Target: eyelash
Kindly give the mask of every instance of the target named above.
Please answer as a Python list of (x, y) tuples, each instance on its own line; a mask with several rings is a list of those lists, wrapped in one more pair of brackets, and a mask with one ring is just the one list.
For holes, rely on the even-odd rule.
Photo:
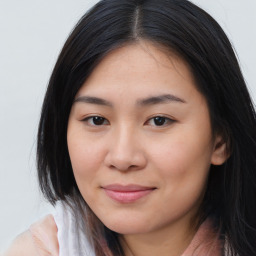
[(154, 121), (160, 121), (160, 124), (162, 124), (162, 121), (164, 121), (163, 125), (158, 125), (156, 123), (153, 125), (151, 126), (160, 127), (166, 127), (164, 126), (170, 125), (175, 122), (175, 120), (167, 117), (165, 116), (157, 115), (159, 116), (155, 116), (146, 121), (146, 125), (148, 123), (150, 123), (150, 121), (156, 122)]
[[(97, 127), (101, 126), (106, 125), (109, 125), (109, 121), (105, 118), (101, 116), (89, 116), (82, 120), (82, 121), (87, 123), (90, 126)], [(155, 124), (151, 126), (160, 127), (164, 127), (171, 124), (175, 122), (176, 121), (172, 119), (165, 116), (158, 115), (153, 117), (152, 117), (145, 122), (145, 124), (149, 124), (151, 120), (152, 121), (159, 121), (160, 123), (160, 125)], [(90, 122), (95, 122), (93, 121), (99, 121), (99, 124), (92, 123)], [(107, 121), (107, 124), (106, 123)]]
[(87, 117), (81, 121), (88, 123), (89, 126), (101, 126), (104, 124), (97, 124), (99, 125), (90, 123), (91, 120), (93, 123), (93, 119), (96, 118), (101, 119), (101, 122), (103, 119), (104, 122), (107, 121), (109, 125), (109, 122), (104, 117), (98, 116), (91, 116)]

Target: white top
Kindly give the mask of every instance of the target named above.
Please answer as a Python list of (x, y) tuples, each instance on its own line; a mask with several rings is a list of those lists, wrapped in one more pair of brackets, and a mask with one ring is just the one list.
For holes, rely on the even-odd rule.
[(79, 226), (79, 221), (72, 211), (69, 206), (62, 202), (58, 201), (55, 207), (55, 213), (53, 214), (58, 230), (59, 252), (59, 256), (96, 256), (90, 244), (89, 243), (88, 239), (84, 233), (81, 226)]

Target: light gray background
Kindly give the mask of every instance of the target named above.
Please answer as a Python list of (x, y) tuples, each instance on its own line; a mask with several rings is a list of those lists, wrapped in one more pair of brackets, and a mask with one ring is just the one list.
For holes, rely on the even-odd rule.
[[(59, 52), (64, 42), (72, 28), (85, 11), (97, 1), (93, 0), (0, 0), (0, 250), (5, 248), (17, 234), (28, 228), (30, 224), (45, 214), (51, 211), (51, 207), (45, 202), (39, 192), (38, 185), (36, 179), (35, 156), (36, 135), (41, 105), (49, 77)], [(252, 95), (256, 100), (256, 80), (255, 76), (256, 68), (256, 52), (255, 48), (256, 42), (256, 0), (194, 0), (193, 2), (201, 6), (213, 16), (222, 26), (231, 40), (239, 56), (241, 67)]]

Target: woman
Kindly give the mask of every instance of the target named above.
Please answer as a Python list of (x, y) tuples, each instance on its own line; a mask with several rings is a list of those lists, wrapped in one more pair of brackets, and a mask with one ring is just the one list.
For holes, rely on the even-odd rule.
[(255, 111), (230, 42), (216, 21), (200, 8), (185, 0), (102, 0), (80, 20), (65, 44), (54, 69), (44, 101), (38, 135), (38, 174), (41, 188), (47, 199), (56, 206), (56, 214), (33, 225), (9, 250), (15, 255), (23, 249), (26, 255), (140, 255), (256, 255), (256, 208), (254, 198), (256, 191), (255, 155), (256, 151)]

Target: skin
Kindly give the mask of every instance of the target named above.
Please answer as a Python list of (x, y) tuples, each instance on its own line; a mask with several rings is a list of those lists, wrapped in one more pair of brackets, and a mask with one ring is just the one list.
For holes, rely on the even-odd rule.
[[(119, 233), (126, 255), (166, 255), (171, 256), (179, 255), (185, 250), (196, 231), (193, 227), (204, 192), (211, 164), (220, 165), (226, 160), (225, 147), (220, 136), (213, 137), (207, 103), (203, 95), (197, 90), (193, 77), (186, 63), (174, 54), (168, 54), (149, 42), (141, 41), (135, 44), (127, 45), (111, 52), (101, 61), (81, 88), (76, 96), (69, 118), (67, 138), (69, 151), (75, 179), (83, 197), (92, 210), (109, 229)], [(154, 188), (150, 193), (136, 201), (128, 203), (120, 203), (107, 196), (104, 187), (114, 183), (123, 185), (135, 184)], [(171, 100), (144, 100), (162, 95), (172, 95)], [(156, 116), (166, 117), (161, 125), (154, 120)], [(103, 117), (100, 124), (96, 125), (93, 116)], [(102, 99), (95, 101), (87, 97), (96, 97)]]

